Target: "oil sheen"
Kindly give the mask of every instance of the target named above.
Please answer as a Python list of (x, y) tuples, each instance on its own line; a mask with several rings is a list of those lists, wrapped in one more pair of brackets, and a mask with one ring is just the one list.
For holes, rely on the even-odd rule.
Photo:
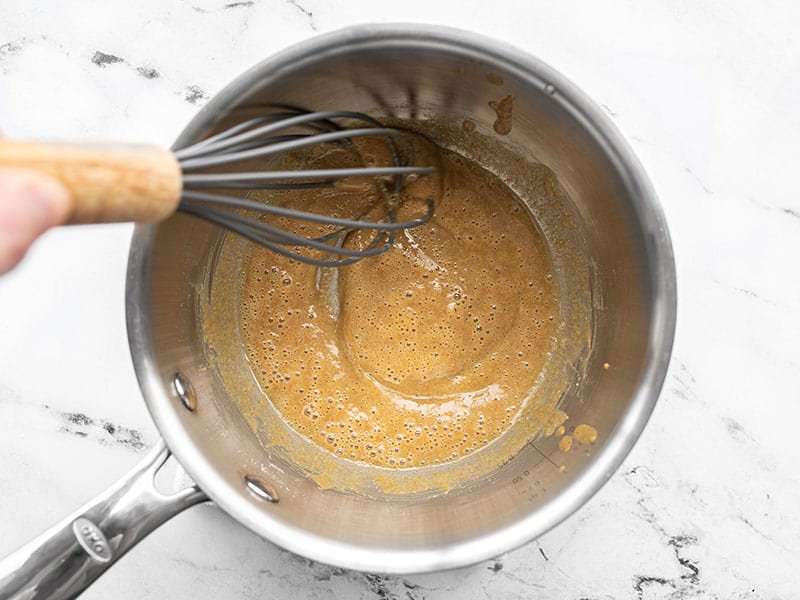
[[(559, 308), (547, 247), (527, 208), (500, 179), (453, 152), (422, 148), (422, 159), (435, 161), (439, 169), (434, 191), (435, 215), (426, 225), (399, 233), (390, 251), (331, 272), (283, 258), (257, 245), (249, 246), (243, 264), (244, 281), (239, 302), (238, 321), (250, 366), (265, 396), (292, 429), (314, 444), (340, 458), (395, 469), (445, 464), (487, 447), (513, 425), (525, 404), (535, 397), (537, 384), (557, 342)], [(336, 213), (349, 203), (340, 194), (358, 195), (358, 185), (349, 190), (291, 192), (294, 207)], [(313, 168), (326, 167), (326, 157), (321, 157)], [(347, 243), (365, 243), (356, 236)], [(286, 229), (292, 224), (275, 222)]]

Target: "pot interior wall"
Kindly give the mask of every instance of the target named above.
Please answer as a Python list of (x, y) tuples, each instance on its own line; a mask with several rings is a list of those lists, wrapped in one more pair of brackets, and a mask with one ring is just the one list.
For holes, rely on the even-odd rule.
[[(150, 350), (156, 378), (143, 385), (150, 410), (179, 459), (213, 499), (260, 534), (317, 559), (321, 554), (291, 546), (290, 531), (303, 531), (318, 540), (384, 550), (434, 551), (526, 524), (528, 539), (556, 524), (559, 502), (578, 506), (594, 461), (615, 444), (632, 443), (639, 431), (621, 431), (619, 425), (632, 406), (655, 349), (653, 321), (656, 275), (651, 270), (653, 234), (638, 202), (647, 192), (614, 150), (614, 143), (596, 130), (569, 88), (552, 87), (545, 67), (539, 75), (510, 59), (436, 41), (409, 44), (407, 40), (370, 39), (287, 61), (279, 57), (268, 67), (255, 68), (208, 105), (178, 140), (180, 146), (281, 103), (317, 110), (343, 109), (365, 112), (375, 117), (434, 122), (453, 130), (468, 118), (476, 124), (476, 133), (496, 143), (498, 152), (481, 157), (484, 166), (503, 175), (511, 154), (553, 169), (564, 192), (564, 209), (573, 216), (576, 228), (562, 232), (564, 243), (583, 250), (584, 266), (565, 276), (585, 293), (591, 324), (582, 340), (583, 352), (573, 352), (575, 384), (564, 392), (561, 407), (569, 416), (568, 427), (587, 422), (598, 430), (597, 444), (562, 454), (555, 436), (534, 439), (497, 473), (450, 494), (390, 500), (320, 489), (276, 452), (265, 449), (235, 409), (204, 345), (199, 310), (208, 295), (222, 232), (203, 222), (180, 214), (157, 227), (140, 227), (136, 236), (148, 242), (148, 259), (132, 281), (144, 287)], [(512, 130), (508, 136), (497, 136), (492, 129), (497, 115), (488, 103), (513, 96)], [(199, 408), (187, 412), (173, 393), (171, 380), (178, 371), (193, 385)], [(245, 475), (260, 478), (281, 500), (268, 504), (247, 491), (243, 483)], [(507, 178), (524, 199), (524, 165)], [(355, 566), (344, 556), (327, 556), (327, 562)], [(208, 469), (197, 469), (201, 456)]]

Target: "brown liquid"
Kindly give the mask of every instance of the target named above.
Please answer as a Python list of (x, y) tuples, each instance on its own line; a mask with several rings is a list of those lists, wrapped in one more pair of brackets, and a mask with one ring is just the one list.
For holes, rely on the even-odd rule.
[[(295, 262), (252, 244), (244, 261), (245, 281), (240, 303), (239, 322), (251, 367), (266, 396), (293, 429), (335, 456), (383, 467), (404, 468), (447, 463), (487, 446), (511, 426), (535, 388), (556, 341), (558, 307), (547, 249), (525, 206), (499, 179), (454, 153), (420, 147), (419, 162), (440, 161), (441, 181), (434, 218), (427, 224), (399, 234), (391, 251), (333, 271), (324, 271), (320, 290), (315, 267)], [(360, 195), (356, 185), (353, 190), (291, 192), (292, 206), (336, 214)], [(314, 161), (313, 168), (322, 168), (342, 157), (327, 156)], [(288, 222), (273, 220), (282, 227), (292, 227)], [(357, 235), (350, 244), (364, 244)]]

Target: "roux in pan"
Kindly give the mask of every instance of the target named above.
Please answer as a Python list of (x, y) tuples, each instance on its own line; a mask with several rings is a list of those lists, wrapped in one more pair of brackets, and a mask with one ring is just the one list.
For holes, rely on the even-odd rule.
[[(252, 370), (266, 396), (290, 427), (319, 447), (344, 459), (397, 469), (448, 463), (485, 447), (508, 430), (533, 392), (557, 342), (558, 300), (546, 246), (526, 207), (497, 177), (455, 153), (422, 146), (417, 151), (423, 161), (435, 160), (440, 165), (433, 218), (425, 225), (398, 234), (391, 251), (322, 275), (317, 268), (287, 259), (256, 245), (249, 245), (244, 262), (244, 285), (240, 296), (239, 325)], [(360, 193), (355, 189), (292, 191), (292, 207), (335, 214), (349, 204), (343, 195)], [(342, 157), (334, 152), (314, 158), (313, 169), (341, 163)], [(277, 219), (282, 229), (297, 226)], [(364, 243), (356, 236), (347, 243)]]

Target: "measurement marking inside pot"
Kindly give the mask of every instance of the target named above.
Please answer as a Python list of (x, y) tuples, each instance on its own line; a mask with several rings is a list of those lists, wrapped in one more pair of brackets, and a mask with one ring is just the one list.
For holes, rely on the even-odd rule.
[(533, 441), (528, 442), (529, 447), (530, 446), (535, 450), (544, 458), (557, 469), (560, 468), (558, 464), (551, 460), (549, 456), (544, 453), (534, 445)]

